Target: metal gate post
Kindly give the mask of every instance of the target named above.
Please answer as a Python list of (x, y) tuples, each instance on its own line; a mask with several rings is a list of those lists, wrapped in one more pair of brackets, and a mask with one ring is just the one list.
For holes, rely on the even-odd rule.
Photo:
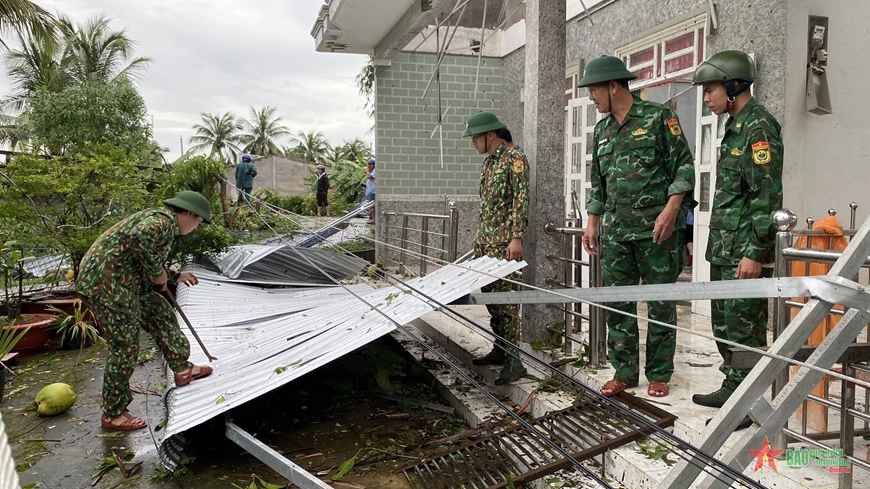
[(405, 258), (405, 251), (407, 247), (408, 233), (408, 223), (409, 217), (405, 214), (402, 219), (401, 236), (401, 243), (400, 248), (401, 248), (399, 260), (399, 267), (398, 274), (404, 274), (402, 268), (408, 269), (404, 262)]
[[(573, 234), (570, 232), (563, 234), (563, 252), (565, 259), (563, 268), (564, 282), (565, 289), (574, 287), (573, 269), (575, 264), (571, 261), (574, 259), (573, 246)], [(565, 311), (564, 314), (563, 342), (564, 340), (563, 350), (565, 355), (573, 355), (573, 343), (570, 336), (574, 333), (574, 313), (576, 309), (576, 302), (568, 302), (564, 304)], [(569, 228), (573, 227), (573, 222), (569, 220), (566, 224)]]
[(420, 264), (419, 269), (421, 277), (426, 275), (427, 271), (427, 260), (429, 249), (428, 245), (429, 231), (429, 218), (425, 216), (421, 218), (421, 227)]
[(458, 241), (458, 229), (459, 223), (458, 214), (458, 210), (454, 201), (449, 202), (449, 237), (447, 251), (448, 249), (448, 257), (447, 261), (453, 262), (457, 259)]
[[(775, 240), (775, 252), (774, 277), (789, 277), (788, 264), (783, 251), (791, 245), (791, 233), (797, 222), (797, 215), (789, 209), (783, 209), (776, 212), (773, 217), (774, 224), (778, 230)], [(774, 299), (773, 337), (774, 343), (783, 332), (788, 324), (786, 303), (788, 299), (779, 297)], [(772, 399), (777, 396), (789, 379), (789, 369), (784, 367), (772, 385)], [(787, 444), (785, 434), (780, 431), (774, 436), (772, 446), (776, 449), (785, 449)]]
[[(589, 316), (590, 330), (589, 334), (590, 342), (590, 361), (593, 365), (602, 366), (607, 360), (607, 336), (606, 321), (604, 310), (591, 303), (589, 306)], [(590, 287), (603, 287), (603, 279), (600, 258), (596, 255), (590, 255)]]

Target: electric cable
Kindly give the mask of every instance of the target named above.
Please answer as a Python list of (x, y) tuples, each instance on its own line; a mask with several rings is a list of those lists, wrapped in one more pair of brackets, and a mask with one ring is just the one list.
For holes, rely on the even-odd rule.
[[(343, 288), (349, 293), (368, 306), (379, 311), (379, 313), (412, 338), (434, 354), (476, 388), (498, 404), (501, 408), (516, 418), (518, 418), (515, 414), (495, 398), (492, 394), (487, 391), (454, 364), (448, 360), (439, 352), (423, 341), (409, 330), (363, 299), (355, 293), (349, 290), (346, 286), (324, 271), (318, 266), (302, 254), (300, 254), (309, 264), (317, 269), (335, 283)], [(591, 475), (589, 471), (578, 461), (551, 442), (548, 438), (523, 421), (520, 423), (531, 433), (543, 440), (557, 450), (562, 455), (576, 466), (589, 475)], [(598, 397), (601, 401), (601, 395), (593, 390), (562, 373), (559, 370), (558, 373), (571, 383), (575, 383), (593, 394), (593, 398)], [(682, 440), (676, 438), (678, 444), (688, 446), (696, 450), (701, 458), (708, 457), (712, 463), (719, 462)], [(708, 470), (706, 464), (698, 468), (713, 477), (728, 483), (736, 477), (730, 477), (728, 481), (723, 480)], [(744, 477), (729, 466), (725, 465), (724, 472), (731, 471), (739, 480)], [(429, 302), (437, 304), (442, 308), (448, 307), (421, 293), (420, 295), (426, 297)], [(264, 218), (255, 209), (254, 211), (267, 227), (272, 228)], [(642, 420), (646, 426), (652, 426), (654, 430), (662, 429), (646, 420)], [(632, 416), (640, 418), (636, 413), (632, 413), (619, 405), (620, 409)], [(765, 486), (757, 485), (750, 478), (748, 482), (755, 487), (763, 488)], [(682, 458), (686, 459), (688, 463), (693, 463), (695, 459), (688, 459), (681, 454), (677, 454)], [(546, 368), (553, 369), (553, 367), (541, 362)], [(612, 400), (604, 398), (605, 402), (613, 404)], [(600, 479), (596, 476), (593, 476), (597, 483)]]

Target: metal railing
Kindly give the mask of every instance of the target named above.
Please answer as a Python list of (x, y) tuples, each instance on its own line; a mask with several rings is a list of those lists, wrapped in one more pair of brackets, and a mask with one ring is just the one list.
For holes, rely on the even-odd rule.
[[(791, 429), (786, 425), (773, 441), (775, 447), (785, 448), (788, 443), (799, 442), (821, 450), (831, 448), (822, 442), (828, 440), (838, 440), (844, 458), (850, 460), (851, 468), (859, 467), (870, 471), (870, 462), (854, 457), (854, 437), (870, 435), (870, 391), (864, 388), (863, 409), (856, 409), (856, 383), (841, 381), (840, 397), (839, 401), (832, 400), (828, 382), (823, 382), (824, 392), (822, 397), (810, 394), (803, 403), (799, 431)], [(804, 263), (804, 275), (809, 276), (811, 263), (833, 263), (841, 256), (841, 252), (834, 250), (834, 240), (839, 237), (813, 228), (814, 218), (806, 219), (808, 230), (793, 230), (798, 218), (790, 211), (786, 211), (791, 216), (786, 231), (778, 231), (776, 239), (776, 258), (773, 271), (776, 277), (788, 277), (790, 268)], [(808, 433), (809, 400), (824, 407), (824, 416), (828, 416), (828, 408), (839, 413), (839, 430), (814, 433)], [(773, 327), (774, 341), (785, 331), (791, 319), (791, 311), (803, 308), (805, 303), (785, 298), (776, 298), (774, 304), (774, 316)], [(842, 361), (842, 374), (854, 378), (858, 371), (870, 372), (870, 349), (859, 349), (857, 354), (853, 352), (846, 361)], [(771, 396), (776, 397), (790, 378), (790, 369), (784, 369), (773, 384)], [(843, 230), (843, 236), (850, 240), (856, 233), (855, 223), (857, 204), (852, 201), (849, 228)], [(852, 471), (839, 473), (839, 489), (852, 489)], [(825, 332), (831, 332), (833, 316), (842, 316), (844, 311), (833, 309), (824, 319)], [(827, 249), (813, 249), (813, 240), (827, 240)], [(806, 248), (794, 246), (795, 238), (807, 237)], [(870, 268), (870, 258), (864, 262), (864, 268)], [(837, 211), (830, 209), (827, 214), (834, 217)], [(868, 331), (865, 327), (865, 341), (869, 341)], [(856, 418), (860, 420), (861, 426), (856, 429)]]
[[(589, 260), (583, 260), (581, 239), (585, 231), (581, 218), (570, 218), (565, 221), (566, 227), (558, 227), (551, 223), (545, 225), (544, 229), (547, 234), (563, 234), (563, 256), (547, 254), (546, 259), (563, 262), (563, 282), (548, 281), (548, 286), (563, 288), (583, 288), (584, 269), (588, 278), (587, 287), (603, 287), (600, 260), (598, 256), (589, 255)], [(603, 309), (589, 305), (587, 314), (583, 313), (581, 304), (574, 302), (548, 305), (564, 313), (564, 327), (562, 331), (549, 327), (549, 332), (563, 336), (563, 353), (570, 356), (574, 354), (574, 342), (582, 344), (586, 342), (579, 336), (584, 319), (589, 324), (588, 339), (590, 363), (597, 366), (603, 365), (607, 361), (606, 338), (606, 325)]]
[[(428, 260), (424, 257), (433, 257), (444, 261), (453, 262), (457, 259), (458, 237), (458, 210), (455, 203), (451, 201), (447, 205), (447, 215), (395, 212), (383, 212), (385, 223), (385, 241), (397, 245), (400, 249), (396, 263), (400, 273), (407, 272), (413, 274), (408, 263), (418, 262), (418, 276), (425, 276), (428, 270)], [(431, 238), (440, 239), (440, 247), (430, 246)], [(398, 243), (393, 238), (393, 231), (396, 231)], [(433, 224), (441, 229), (435, 230), (431, 229)], [(394, 223), (395, 219), (399, 219), (399, 224)], [(413, 250), (415, 254), (406, 253)]]

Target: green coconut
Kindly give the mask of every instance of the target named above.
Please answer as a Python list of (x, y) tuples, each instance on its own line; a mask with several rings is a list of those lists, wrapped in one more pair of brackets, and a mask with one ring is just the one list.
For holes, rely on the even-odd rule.
[(76, 393), (70, 385), (63, 383), (53, 383), (42, 388), (34, 398), (37, 408), (37, 414), (45, 416), (52, 416), (60, 414), (66, 411), (72, 406), (76, 399)]

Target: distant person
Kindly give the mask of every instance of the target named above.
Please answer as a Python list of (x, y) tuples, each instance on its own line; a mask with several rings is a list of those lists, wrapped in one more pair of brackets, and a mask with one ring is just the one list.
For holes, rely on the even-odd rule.
[[(376, 162), (375, 158), (370, 158), (367, 163), (366, 174), (366, 190), (364, 198), (362, 202), (375, 201), (376, 193)], [(369, 224), (375, 224), (375, 213), (373, 207), (369, 212), (370, 219), (366, 222)]]
[(235, 172), (236, 186), (239, 190), (239, 197), (238, 202), (248, 204), (253, 185), (253, 180), (257, 175), (257, 171), (251, 161), (251, 156), (245, 153), (241, 158), (241, 162), (236, 168)]
[(331, 218), (328, 200), (328, 192), (330, 188), (330, 184), (328, 176), (326, 174), (326, 167), (323, 165), (317, 165), (315, 171), (317, 176), (316, 191), (316, 196), (317, 216), (321, 217), (321, 208), (325, 207), (326, 216)]

